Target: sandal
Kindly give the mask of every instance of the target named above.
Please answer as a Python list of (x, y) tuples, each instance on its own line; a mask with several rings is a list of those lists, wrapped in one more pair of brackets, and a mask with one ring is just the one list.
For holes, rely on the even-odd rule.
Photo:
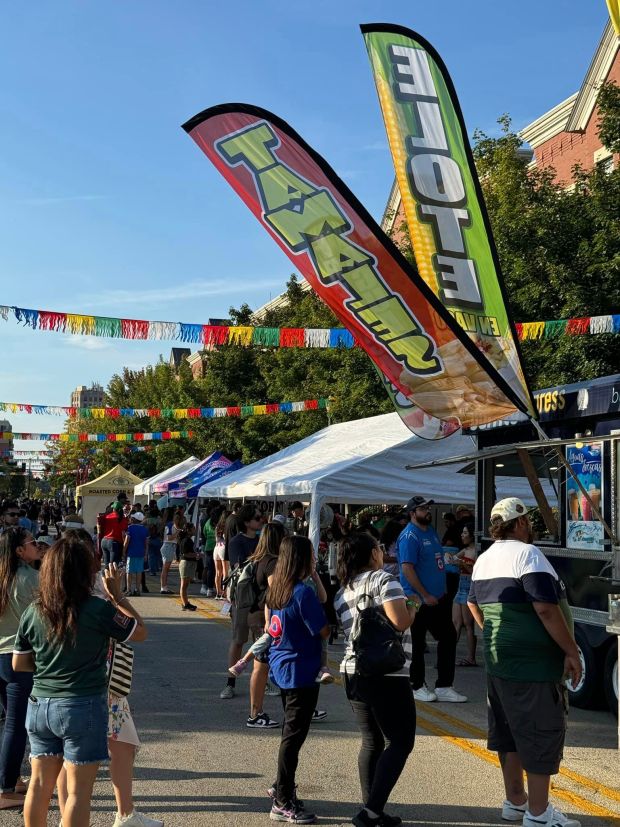
[(479, 665), (477, 662), (469, 660), (468, 658), (463, 658), (456, 664), (460, 667), (478, 667)]
[(2, 793), (0, 796), (0, 810), (15, 808), (20, 808), (24, 806), (25, 796), (18, 793)]

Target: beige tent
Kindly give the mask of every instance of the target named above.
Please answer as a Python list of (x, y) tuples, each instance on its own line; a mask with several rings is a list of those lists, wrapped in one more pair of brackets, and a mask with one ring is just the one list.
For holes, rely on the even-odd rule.
[(105, 510), (106, 506), (112, 501), (118, 493), (123, 492), (130, 498), (133, 494), (135, 485), (143, 480), (120, 465), (117, 465), (99, 477), (76, 488), (76, 497), (82, 497), (81, 514), (84, 520), (85, 528), (92, 532), (95, 528), (97, 514)]

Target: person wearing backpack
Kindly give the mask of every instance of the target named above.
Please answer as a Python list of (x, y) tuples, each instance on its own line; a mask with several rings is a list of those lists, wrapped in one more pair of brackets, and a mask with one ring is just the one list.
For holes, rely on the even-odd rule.
[[(244, 564), (254, 552), (258, 544), (258, 533), (262, 524), (262, 518), (256, 507), (251, 504), (247, 504), (238, 509), (237, 520), (240, 531), (228, 541), (228, 556), (232, 572), (229, 578), (231, 589), (231, 604), (232, 638), (228, 654), (228, 669), (240, 659), (243, 645), (247, 642), (251, 631), (253, 641), (263, 633), (264, 619), (260, 611), (245, 607), (237, 608), (235, 598), (238, 580), (243, 572), (234, 569), (242, 569)], [(232, 699), (235, 695), (236, 678), (231, 675), (220, 694), (220, 699)]]
[[(238, 609), (241, 603), (252, 603), (252, 607), (256, 606), (263, 616), (266, 592), (274, 573), (285, 532), (283, 525), (276, 520), (266, 524), (262, 532), (255, 551), (249, 559), (244, 572), (248, 571), (248, 577), (241, 582), (237, 580), (235, 598)], [(258, 638), (245, 655), (228, 669), (234, 677), (239, 677), (247, 667), (248, 663), (254, 658), (254, 663), (250, 683), (250, 714), (245, 725), (250, 728), (274, 728), (280, 725), (262, 710), (268, 679), (268, 651), (271, 640), (270, 635)], [(244, 583), (248, 584), (244, 590)]]
[(295, 777), (300, 751), (306, 739), (316, 706), (320, 685), (316, 680), (321, 664), (321, 640), (329, 638), (330, 630), (325, 614), (314, 589), (304, 582), (309, 577), (317, 578), (312, 544), (308, 538), (297, 535), (282, 540), (278, 558), (266, 596), (266, 609), (269, 622), (268, 630), (273, 639), (269, 652), (270, 678), (280, 687), (284, 714), (273, 802), (270, 816), (271, 820), (302, 824), (314, 823), (317, 816), (306, 811), (296, 794)]
[(352, 820), (356, 827), (393, 827), (401, 822), (400, 818), (386, 814), (384, 808), (414, 746), (416, 723), (415, 703), (409, 681), (409, 669), (412, 651), (410, 629), (415, 612), (415, 603), (406, 597), (399, 581), (383, 569), (383, 552), (379, 544), (369, 533), (347, 535), (340, 543), (337, 574), (342, 586), (335, 597), (335, 609), (344, 630), (346, 648), (340, 669), (344, 677), (345, 689), (362, 735), (358, 762), (363, 808)]

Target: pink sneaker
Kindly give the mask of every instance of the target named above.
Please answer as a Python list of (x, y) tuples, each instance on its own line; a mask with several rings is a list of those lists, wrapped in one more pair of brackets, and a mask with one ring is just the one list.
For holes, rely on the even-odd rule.
[(240, 659), (234, 665), (230, 667), (228, 671), (235, 677), (239, 677), (243, 673), (247, 667), (247, 661)]

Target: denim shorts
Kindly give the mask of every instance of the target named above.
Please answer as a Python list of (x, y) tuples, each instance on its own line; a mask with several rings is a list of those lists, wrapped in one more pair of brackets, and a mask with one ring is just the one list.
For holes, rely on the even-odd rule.
[(164, 563), (170, 563), (176, 560), (177, 543), (167, 541), (162, 544), (161, 551), (161, 556)]
[(30, 758), (55, 757), (63, 757), (66, 762), (77, 765), (108, 762), (108, 704), (107, 693), (95, 695), (71, 698), (35, 698), (31, 696), (29, 700), (26, 721), (26, 727), (30, 741)]

